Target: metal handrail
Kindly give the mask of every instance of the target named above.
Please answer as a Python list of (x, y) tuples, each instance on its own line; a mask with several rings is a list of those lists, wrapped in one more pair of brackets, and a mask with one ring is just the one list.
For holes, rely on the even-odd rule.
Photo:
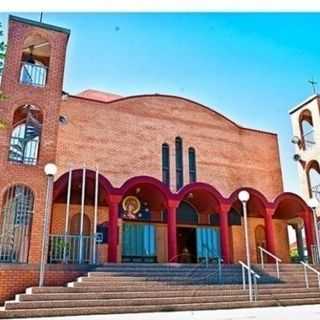
[[(212, 272), (204, 276), (197, 279), (198, 280), (203, 280), (208, 279), (208, 281), (206, 285), (207, 287), (210, 283), (210, 277), (215, 276), (217, 272), (215, 271), (213, 272)], [(198, 288), (195, 288), (192, 293), (192, 294), (190, 295), (195, 296), (196, 291), (197, 293)], [(218, 280), (221, 285), (221, 281), (219, 273), (218, 275)], [(202, 287), (205, 285), (200, 286)]]
[[(248, 279), (253, 276), (254, 288), (254, 301), (257, 301), (258, 296), (258, 292), (257, 279), (259, 279), (262, 277), (256, 273), (253, 269), (248, 267), (249, 266), (244, 263), (245, 262), (239, 261), (240, 266), (241, 264), (242, 270), (242, 274), (243, 290), (247, 289), (246, 288), (245, 271), (246, 269), (248, 274)], [(249, 294), (250, 302), (252, 302), (251, 297)], [(252, 284), (248, 281), (249, 286)], [(250, 292), (250, 287), (249, 290)]]
[(178, 254), (174, 256), (168, 260), (168, 263), (177, 263), (177, 262), (173, 260), (175, 260), (179, 257), (181, 256), (185, 256), (189, 255), (188, 256), (196, 258), (196, 256), (191, 254), (181, 253), (182, 254)]
[[(187, 277), (191, 277), (191, 279), (193, 275), (201, 266), (202, 268), (203, 264), (207, 267), (205, 268), (209, 268), (208, 262), (206, 258), (206, 260), (205, 263), (201, 262), (194, 265), (194, 267), (187, 275)], [(218, 280), (220, 284), (222, 281), (222, 264), (223, 260), (222, 258), (217, 256), (218, 257), (211, 257), (218, 261)], [(184, 253), (180, 253), (182, 254), (178, 254), (168, 260), (168, 265), (169, 263), (168, 269), (169, 271), (170, 267), (170, 263), (177, 258), (186, 254)], [(216, 273), (217, 272), (214, 272), (202, 278), (204, 279)], [(194, 255), (190, 254), (190, 256), (195, 257)]]
[(264, 248), (260, 246), (257, 247), (260, 249), (261, 264), (261, 268), (263, 271), (264, 267), (264, 261), (263, 252), (272, 257), (276, 262), (276, 266), (277, 278), (280, 279), (280, 274), (279, 265), (279, 261), (281, 264), (282, 260), (281, 259), (270, 252)]
[[(221, 265), (223, 261), (223, 259), (219, 256), (212, 256), (214, 257), (210, 257), (217, 260), (218, 262), (219, 281), (220, 282), (221, 282), (222, 276), (222, 265)], [(211, 251), (207, 245), (203, 245), (204, 249), (205, 247), (206, 253), (206, 266), (208, 269), (209, 259), (208, 253)]]
[(307, 270), (308, 269), (312, 271), (317, 274), (318, 282), (318, 286), (320, 289), (320, 272), (312, 267), (307, 263), (303, 261), (300, 261), (300, 264), (302, 264), (304, 268), (304, 274), (305, 278), (306, 288), (309, 288), (309, 282)]

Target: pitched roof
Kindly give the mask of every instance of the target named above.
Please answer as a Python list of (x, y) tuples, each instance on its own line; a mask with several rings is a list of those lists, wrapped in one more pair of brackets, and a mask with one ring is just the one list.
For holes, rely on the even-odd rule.
[(320, 95), (317, 94), (313, 95), (309, 97), (305, 100), (290, 110), (289, 113), (290, 115), (297, 111), (315, 99), (319, 97), (319, 96)]
[(9, 15), (9, 20), (14, 21), (20, 22), (26, 24), (46, 29), (65, 33), (69, 36), (71, 30), (57, 26), (44, 23), (16, 16), (12, 15)]

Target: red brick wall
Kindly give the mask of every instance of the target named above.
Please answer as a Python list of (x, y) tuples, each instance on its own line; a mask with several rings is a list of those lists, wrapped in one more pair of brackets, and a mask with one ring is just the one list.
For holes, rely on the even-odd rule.
[[(0, 181), (0, 208), (2, 207), (3, 195), (6, 189), (13, 184), (24, 184), (30, 187), (35, 193), (35, 201), (31, 239), (31, 248), (29, 254), (29, 261), (33, 263), (38, 262), (40, 258), (43, 218), (46, 184), (46, 178), (43, 172), (44, 165), (49, 162), (55, 162), (59, 111), (62, 91), (62, 84), (64, 68), (65, 56), (68, 35), (64, 33), (45, 29), (15, 21), (9, 20), (8, 48), (3, 75), (1, 83), (1, 89), (7, 97), (4, 101), (0, 101), (0, 118), (7, 124), (6, 128), (0, 129), (0, 166), (1, 170)], [(37, 166), (22, 166), (8, 162), (8, 149), (9, 141), (12, 129), (12, 124), (14, 111), (19, 107), (26, 104), (31, 104), (36, 106), (42, 111), (44, 116), (40, 147), (39, 162)], [(38, 34), (47, 39), (51, 47), (50, 62), (46, 87), (42, 88), (23, 85), (19, 83), (20, 70), (22, 51), (25, 39), (33, 34)]]
[[(39, 280), (39, 266), (31, 265), (14, 265), (10, 265), (0, 266), (0, 304), (4, 303), (4, 301), (14, 299), (15, 295), (21, 293), (25, 292), (26, 288), (34, 286), (38, 286)], [(45, 277), (45, 285), (61, 286), (76, 279), (78, 277), (82, 275), (86, 274), (87, 271), (83, 269), (73, 269), (69, 267), (71, 266), (66, 267), (62, 266), (49, 266), (49, 268), (46, 272)]]
[(195, 147), (197, 158), (197, 181), (210, 183), (226, 196), (239, 187), (252, 187), (258, 189), (270, 199), (282, 191), (282, 182), (278, 148), (277, 135), (241, 128), (217, 113), (192, 102), (179, 98), (156, 95), (135, 97), (108, 103), (101, 103), (70, 97), (61, 103), (61, 113), (69, 118), (69, 124), (59, 127), (58, 140), (57, 162), (60, 174), (67, 171), (71, 163), (76, 167), (82, 167), (84, 163), (93, 170), (98, 163), (102, 174), (110, 180), (114, 186), (120, 186), (130, 177), (140, 175), (147, 175), (162, 179), (161, 162), (161, 147), (164, 142), (168, 143), (170, 147), (171, 177), (171, 189), (175, 192), (175, 139), (178, 135), (183, 139), (184, 161), (184, 179), (185, 184), (189, 183), (188, 166), (188, 147)]

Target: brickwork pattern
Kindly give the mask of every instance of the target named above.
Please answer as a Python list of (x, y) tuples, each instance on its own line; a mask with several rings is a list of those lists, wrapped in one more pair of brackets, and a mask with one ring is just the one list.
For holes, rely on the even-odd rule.
[[(32, 189), (35, 194), (35, 201), (29, 257), (31, 263), (38, 262), (40, 258), (43, 220), (44, 205), (46, 188), (46, 178), (43, 172), (44, 165), (49, 162), (56, 162), (56, 148), (57, 140), (58, 120), (62, 89), (66, 47), (68, 38), (67, 34), (60, 32), (48, 30), (16, 21), (9, 20), (8, 46), (4, 70), (1, 85), (1, 89), (8, 98), (0, 102), (0, 118), (8, 125), (0, 130), (0, 165), (1, 169), (0, 182), (0, 207), (2, 207), (3, 195), (6, 189), (11, 185), (20, 183), (28, 185)], [(13, 164), (8, 162), (8, 148), (12, 127), (13, 115), (15, 110), (19, 107), (28, 104), (34, 105), (42, 111), (44, 118), (40, 144), (39, 162), (37, 166), (29, 166)], [(25, 85), (20, 84), (19, 81), (22, 51), (25, 39), (36, 34), (40, 35), (45, 39), (47, 39), (51, 47), (51, 51), (49, 69), (47, 79), (47, 84), (44, 88)]]
[[(24, 293), (26, 288), (34, 286), (38, 286), (39, 280), (39, 268), (35, 267), (26, 266), (18, 266), (12, 265), (9, 269), (0, 267), (0, 304), (4, 303), (4, 301), (14, 298), (15, 294)], [(63, 270), (63, 268), (59, 268), (62, 270), (47, 270), (45, 277), (45, 285), (61, 286), (73, 280), (77, 277), (85, 274), (87, 271), (67, 270)]]
[(185, 184), (189, 183), (188, 165), (188, 148), (192, 146), (196, 149), (197, 161), (197, 173), (198, 181), (205, 182), (214, 185), (223, 195), (228, 196), (236, 189), (243, 186), (256, 188), (271, 199), (282, 191), (282, 182), (278, 148), (277, 135), (241, 128), (217, 113), (190, 101), (181, 98), (162, 96), (134, 97), (106, 103), (102, 103), (71, 97), (61, 103), (61, 113), (69, 118), (68, 125), (60, 126), (58, 134), (57, 162), (60, 174), (66, 173), (71, 164), (76, 168), (81, 168), (85, 162), (87, 167), (93, 169), (98, 164), (101, 172), (114, 186), (119, 187), (129, 178), (140, 175), (146, 175), (162, 179), (161, 160), (161, 147), (163, 143), (168, 143), (170, 147), (171, 190), (175, 191), (175, 139), (178, 135), (183, 139), (184, 165), (184, 178)]

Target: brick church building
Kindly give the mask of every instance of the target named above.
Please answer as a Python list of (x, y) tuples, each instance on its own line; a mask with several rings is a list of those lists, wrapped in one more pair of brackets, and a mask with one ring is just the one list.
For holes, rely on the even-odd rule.
[[(298, 195), (283, 192), (283, 187), (277, 134), (243, 127), (207, 106), (184, 97), (161, 94), (144, 94), (132, 96), (123, 96), (90, 90), (75, 94), (66, 93), (63, 89), (65, 59), (70, 30), (10, 15), (7, 54), (0, 87), (6, 98), (0, 102), (0, 277), (1, 281), (0, 296), (1, 301), (30, 286), (38, 284), (39, 268), (43, 236), (48, 237), (46, 284), (61, 285), (86, 271), (89, 265), (127, 262), (162, 263), (168, 262), (193, 263), (221, 258), (225, 265), (245, 260), (245, 250), (242, 206), (237, 196), (241, 190), (247, 190), (251, 196), (248, 202), (248, 228), (251, 260), (257, 264), (260, 260), (260, 247), (281, 258), (283, 262), (290, 262), (288, 227), (294, 227), (301, 259), (307, 253), (310, 258), (314, 239), (310, 209)], [(54, 179), (49, 234), (44, 234), (44, 217), (47, 195), (47, 177), (44, 172), (44, 166), (49, 163), (56, 164), (58, 171)]]

